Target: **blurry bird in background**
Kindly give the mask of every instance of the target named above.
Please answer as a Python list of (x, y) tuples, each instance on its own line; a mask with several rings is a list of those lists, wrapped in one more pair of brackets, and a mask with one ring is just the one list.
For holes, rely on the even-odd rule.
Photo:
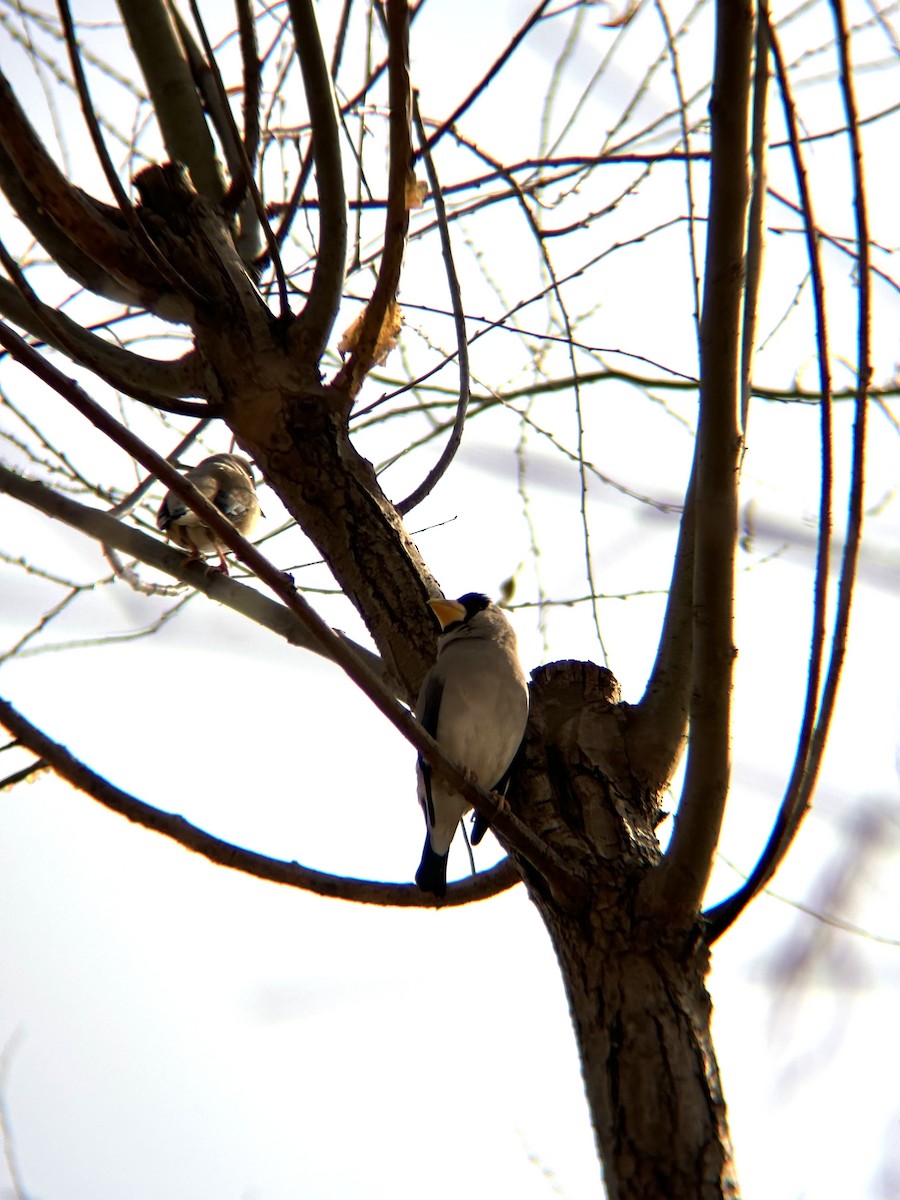
[[(436, 661), (423, 680), (414, 714), (448, 756), (468, 771), (487, 790), (505, 790), (508, 772), (524, 735), (529, 709), (528, 685), (518, 659), (515, 633), (503, 612), (484, 595), (472, 592), (456, 600), (428, 600), (441, 627)], [(423, 855), (415, 878), (420, 889), (440, 897), (445, 895), (448, 852), (458, 824), (471, 805), (443, 781), (435, 778), (428, 765), (420, 756), (417, 771), (419, 800), (425, 815), (427, 830)], [(477, 845), (487, 828), (487, 822), (476, 814), (472, 842)]]
[[(186, 471), (185, 476), (235, 527), (244, 537), (248, 537), (255, 527), (261, 514), (250, 462), (244, 458), (227, 453), (212, 456)], [(169, 491), (165, 495), (157, 515), (157, 526), (168, 538), (195, 558), (218, 553), (221, 571), (228, 573), (224, 555), (227, 549), (180, 497)]]

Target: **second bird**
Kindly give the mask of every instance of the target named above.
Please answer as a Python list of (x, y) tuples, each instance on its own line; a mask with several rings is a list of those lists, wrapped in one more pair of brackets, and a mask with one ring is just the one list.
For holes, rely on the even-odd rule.
[[(422, 683), (415, 709), (417, 718), (449, 757), (473, 774), (481, 786), (490, 791), (502, 785), (523, 738), (529, 709), (528, 685), (518, 659), (515, 633), (502, 611), (483, 594), (469, 593), (456, 600), (428, 600), (441, 627), (436, 661)], [(418, 794), (426, 819), (427, 835), (416, 882), (423, 891), (439, 896), (445, 895), (448, 852), (459, 822), (471, 806), (461, 795), (433, 776), (427, 763), (420, 757), (418, 764)], [(480, 840), (486, 826), (478, 817), (473, 842)]]
[[(261, 511), (252, 476), (251, 463), (244, 458), (227, 453), (221, 453), (208, 458), (186, 472), (185, 476), (235, 527), (244, 537), (248, 537), (257, 524)], [(219, 555), (222, 570), (228, 573), (224, 556), (226, 548), (180, 497), (169, 491), (164, 498), (157, 515), (157, 525), (169, 539), (196, 557), (214, 553)]]

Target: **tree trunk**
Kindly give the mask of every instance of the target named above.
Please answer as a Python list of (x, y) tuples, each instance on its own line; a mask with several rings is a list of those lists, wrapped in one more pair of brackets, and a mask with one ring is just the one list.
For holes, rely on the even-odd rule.
[(664, 781), (648, 782), (628, 755), (633, 709), (618, 701), (618, 685), (609, 672), (590, 663), (557, 663), (535, 671), (528, 738), (512, 801), (515, 812), (590, 880), (590, 901), (578, 911), (567, 911), (522, 860), (518, 863), (550, 933), (562, 971), (579, 1048), (583, 1077), (610, 1200), (721, 1200), (738, 1196), (721, 1087), (710, 1032), (711, 1005), (704, 984), (709, 957), (699, 929), (674, 928), (648, 915), (641, 888), (661, 857), (654, 829), (660, 818), (658, 803)]
[[(617, 682), (608, 671), (588, 663), (558, 663), (535, 671), (531, 721), (512, 800), (517, 816), (587, 885), (564, 894), (509, 847), (553, 938), (568, 995), (599, 1149), (611, 1200), (715, 1200), (736, 1195), (722, 1096), (710, 1038), (710, 1006), (703, 982), (709, 959), (692, 901), (661, 908), (647, 895), (661, 858), (656, 832), (661, 801), (682, 742), (686, 703), (683, 687), (668, 688), (667, 701), (639, 709), (620, 702)], [(363, 615), (388, 669), (405, 693), (414, 694), (433, 652), (433, 636), (423, 599), (439, 590), (366, 460), (353, 448), (348, 435), (349, 394), (322, 384), (308, 352), (302, 318), (287, 334), (263, 307), (215, 211), (191, 190), (177, 168), (149, 168), (139, 177), (144, 219), (153, 226), (170, 262), (190, 278), (199, 296), (194, 323), (199, 357), (216, 383), (213, 403), (326, 560), (344, 591)], [(671, 666), (682, 679), (685, 638), (681, 635)], [(687, 572), (687, 548), (675, 581)], [(675, 608), (691, 612), (682, 596)], [(685, 545), (693, 539), (688, 518)]]

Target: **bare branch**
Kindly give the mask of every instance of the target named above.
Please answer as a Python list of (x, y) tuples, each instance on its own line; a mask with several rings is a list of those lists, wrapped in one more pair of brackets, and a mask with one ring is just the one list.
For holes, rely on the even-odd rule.
[(136, 213), (115, 169), (105, 144), (82, 65), (79, 46), (68, 0), (57, 0), (77, 92), (92, 141), (109, 187), (117, 201), (121, 215), (134, 239), (163, 278), (184, 298), (195, 303), (202, 299), (190, 283), (175, 271), (148, 234)]
[(222, 840), (193, 825), (178, 815), (161, 811), (114, 786), (33, 725), (6, 700), (0, 697), (0, 722), (57, 774), (110, 810), (145, 828), (161, 834), (216, 864), (264, 880), (292, 887), (322, 896), (376, 905), (406, 907), (452, 907), (488, 898), (507, 890), (519, 881), (519, 874), (509, 859), (504, 859), (494, 867), (472, 879), (449, 885), (446, 897), (441, 900), (421, 892), (415, 884), (385, 883), (340, 876), (306, 867), (296, 862), (273, 859)]
[(633, 711), (628, 734), (629, 755), (636, 771), (639, 765), (645, 775), (645, 785), (661, 793), (679, 763), (685, 745), (692, 687), (693, 625), (693, 586), (696, 527), (695, 475), (692, 470), (680, 525), (670, 588), (656, 658), (642, 698)]
[[(25, 299), (20, 289), (5, 279), (0, 278), (0, 312), (28, 333), (69, 356), (115, 386), (114, 379), (127, 383), (126, 392), (154, 393), (162, 398), (205, 397), (205, 387), (196, 353), (193, 349), (177, 360), (165, 361), (149, 358), (105, 340), (78, 324), (60, 310), (51, 308), (38, 301), (37, 305)], [(188, 405), (187, 412), (198, 410), (199, 405)], [(56, 331), (62, 331), (63, 337), (57, 336)]]
[(304, 344), (303, 349), (312, 361), (318, 362), (329, 338), (339, 306), (344, 280), (347, 242), (347, 214), (336, 107), (332, 81), (325, 58), (312, 0), (288, 0), (313, 134), (313, 150), (320, 209), (319, 244), (308, 301), (300, 318)]
[(451, 129), (457, 124), (459, 120), (497, 76), (530, 32), (543, 18), (546, 11), (550, 6), (550, 0), (542, 0), (537, 6), (509, 42), (502, 53), (466, 97), (441, 124), (429, 139), (429, 149), (433, 149), (437, 142)]
[(170, 160), (186, 165), (197, 190), (215, 203), (221, 203), (226, 192), (216, 157), (214, 145), (191, 73), (164, 0), (119, 0), (119, 8), (130, 41), (151, 95), (155, 112)]
[(701, 321), (701, 380), (696, 472), (696, 524), (693, 597), (694, 615), (690, 739), (685, 782), (671, 842), (661, 865), (646, 881), (651, 908), (675, 924), (690, 924), (698, 912), (715, 853), (730, 780), (730, 721), (734, 650), (733, 633), (735, 555), (738, 531), (737, 497), (741, 443), (740, 333), (748, 188), (747, 169), (750, 74), (754, 24), (750, 0), (718, 0), (711, 122), (712, 155), (703, 310)]
[(41, 759), (39, 759), (27, 767), (13, 773), (0, 780), (0, 792), (10, 790), (17, 785), (37, 775), (46, 770), (51, 769), (50, 764)]
[[(142, 304), (140, 290), (133, 282), (120, 279), (104, 268), (64, 231), (35, 198), (11, 157), (7, 153), (0, 134), (0, 186), (6, 198), (24, 225), (62, 271), (82, 287), (117, 303), (136, 305)], [(177, 318), (172, 314), (171, 319), (184, 320), (184, 311)]]
[[(39, 327), (47, 325), (46, 340), (51, 344), (60, 347), (76, 361), (81, 361), (109, 384), (138, 400), (153, 407), (195, 417), (205, 416), (211, 411), (207, 406), (183, 401), (164, 399), (152, 391), (145, 391), (134, 383), (133, 376), (119, 374), (116, 368), (120, 361), (127, 367), (132, 365), (130, 358), (123, 359), (109, 354), (102, 355), (92, 361), (87, 353), (86, 334), (78, 326), (74, 326), (74, 338), (69, 338), (69, 327), (74, 325), (71, 321), (64, 322), (59, 314), (41, 302), (16, 262), (0, 238), (0, 260), (25, 302), (31, 308)], [(19, 337), (9, 330), (11, 337)], [(120, 353), (131, 355), (127, 350)]]
[[(747, 882), (734, 895), (705, 914), (709, 941), (719, 938), (774, 875), (783, 860), (810, 806), (834, 710), (846, 646), (861, 539), (864, 507), (864, 476), (868, 389), (872, 373), (871, 354), (871, 279), (868, 218), (862, 151), (847, 28), (842, 0), (832, 0), (841, 70), (841, 90), (845, 108), (854, 187), (854, 206), (857, 226), (858, 296), (858, 342), (857, 385), (846, 537), (843, 551), (829, 664), (813, 729), (801, 761), (799, 749), (790, 781), (770, 838)], [(817, 586), (820, 572), (817, 566)]]
[(430, 493), (449, 468), (460, 446), (470, 398), (468, 343), (465, 318), (458, 279), (454, 264), (445, 205), (419, 110), (417, 97), (414, 91), (412, 98), (414, 120), (437, 217), (442, 251), (450, 294), (456, 334), (460, 385), (454, 421), (450, 437), (437, 462), (422, 482), (397, 508), (401, 515), (406, 515)]
[[(43, 208), (69, 239), (104, 271), (116, 280), (130, 293), (136, 292), (142, 305), (162, 315), (178, 313), (173, 319), (185, 319), (186, 311), (183, 301), (170, 295), (163, 279), (135, 244), (131, 236), (115, 224), (121, 219), (116, 211), (91, 199), (71, 185), (49, 156), (18, 102), (5, 76), (0, 72), (0, 140), (10, 161), (31, 198), (30, 208)], [(20, 214), (27, 225), (27, 211)]]
[(746, 441), (756, 336), (757, 309), (761, 280), (765, 233), (765, 206), (767, 187), (767, 119), (769, 88), (769, 28), (767, 0), (761, 0), (756, 36), (751, 143), (752, 177), (747, 239), (747, 274), (745, 290), (742, 335), (742, 394), (741, 431)]
[[(0, 491), (94, 539), (185, 584), (261, 626), (267, 628), (290, 644), (320, 655), (332, 661), (331, 655), (307, 630), (306, 626), (286, 607), (252, 588), (218, 572), (211, 572), (201, 563), (161, 540), (144, 533), (100, 510), (86, 506), (0, 465)], [(336, 634), (390, 688), (390, 682), (378, 656), (342, 634)]]
[(365, 309), (346, 362), (335, 378), (333, 387), (346, 392), (351, 398), (357, 394), (367, 373), (377, 361), (384, 328), (395, 305), (409, 222), (409, 191), (412, 167), (411, 122), (411, 97), (409, 75), (409, 24), (407, 0), (387, 0), (387, 28), (389, 59), (390, 135), (388, 191), (384, 241), (377, 281), (371, 298)]
[(733, 920), (740, 910), (773, 875), (790, 842), (785, 831), (793, 825), (792, 837), (800, 820), (794, 820), (804, 789), (816, 723), (826, 634), (826, 617), (832, 520), (833, 459), (832, 442), (830, 353), (826, 315), (824, 278), (810, 190), (801, 146), (799, 128), (787, 70), (776, 31), (769, 25), (768, 40), (775, 64), (803, 216), (812, 287), (822, 402), (820, 406), (821, 430), (821, 479), (811, 644), (803, 714), (791, 775), (769, 842), (750, 878), (737, 895), (726, 901), (710, 914), (711, 937), (719, 936), (726, 920)]
[(253, 168), (245, 152), (244, 146), (232, 114), (226, 91), (196, 0), (189, 0), (194, 18), (202, 39), (209, 71), (218, 100), (218, 111), (228, 134), (221, 134), (225, 143), (230, 146), (237, 161), (237, 171), (243, 178), (253, 204), (257, 219), (265, 237), (270, 257), (274, 267), (278, 284), (280, 303), (280, 316), (287, 320), (291, 315), (285, 274), (277, 242), (271, 229), (255, 179)]

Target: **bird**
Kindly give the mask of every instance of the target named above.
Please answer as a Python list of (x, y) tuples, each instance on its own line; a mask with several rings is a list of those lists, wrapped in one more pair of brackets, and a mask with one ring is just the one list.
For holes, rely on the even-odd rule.
[[(517, 655), (515, 632), (503, 612), (485, 595), (472, 592), (456, 600), (432, 599), (427, 602), (440, 625), (436, 660), (423, 680), (414, 710), (418, 720), (446, 754), (489, 790), (505, 790), (509, 771), (524, 736), (529, 710), (528, 685)], [(421, 861), (415, 877), (420, 890), (442, 898), (446, 893), (446, 877), (449, 849), (460, 820), (472, 806), (443, 780), (435, 778), (428, 764), (420, 755), (417, 766), (418, 797), (426, 820), (426, 836)], [(476, 828), (471, 841), (478, 843), (488, 824), (476, 813)]]
[[(185, 477), (246, 537), (253, 531), (261, 514), (250, 462), (243, 458), (226, 452), (211, 456), (186, 471)], [(158, 511), (156, 522), (158, 527), (167, 537), (196, 558), (215, 553), (219, 555), (221, 572), (228, 573), (224, 553), (227, 548), (178, 495), (169, 490), (165, 496)]]

